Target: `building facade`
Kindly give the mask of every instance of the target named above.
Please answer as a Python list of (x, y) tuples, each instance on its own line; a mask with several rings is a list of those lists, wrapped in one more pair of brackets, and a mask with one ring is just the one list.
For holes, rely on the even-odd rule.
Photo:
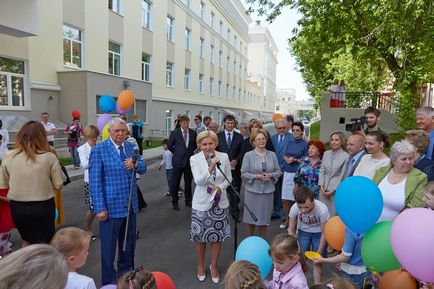
[[(177, 114), (188, 114), (193, 121), (194, 114), (209, 115), (220, 122), (225, 114), (235, 114), (240, 121), (274, 112), (274, 102), (263, 97), (265, 92), (259, 83), (248, 80), (249, 51), (249, 24), (251, 20), (240, 1), (212, 0), (146, 0), (70, 1), (40, 0), (33, 2), (33, 16), (37, 18), (37, 31), (27, 31), (23, 34), (11, 33), (0, 19), (0, 109), (9, 129), (16, 130), (16, 116), (39, 117), (39, 113), (47, 111), (53, 119), (69, 123), (72, 109), (79, 109), (83, 123), (95, 123), (99, 113), (98, 100), (101, 95), (117, 96), (122, 89), (129, 89), (134, 92), (136, 101), (130, 115), (137, 114), (146, 122), (148, 135), (152, 130), (167, 134), (172, 128)], [(12, 6), (14, 1), (7, 0)]]

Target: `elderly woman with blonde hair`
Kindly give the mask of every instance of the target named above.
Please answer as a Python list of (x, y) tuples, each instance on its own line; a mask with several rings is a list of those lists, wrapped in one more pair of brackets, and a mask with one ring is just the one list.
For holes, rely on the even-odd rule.
[(423, 195), (424, 197), (424, 187), (427, 182), (427, 175), (419, 170), (413, 167), (416, 159), (416, 152), (412, 144), (405, 140), (394, 143), (390, 151), (391, 165), (379, 169), (374, 173), (373, 181), (377, 183), (383, 198), (383, 210), (378, 222), (388, 220), (392, 220), (403, 210), (407, 208), (424, 207)]
[(434, 180), (434, 161), (428, 158), (427, 157), (427, 150), (430, 139), (428, 133), (422, 130), (410, 130), (405, 132), (405, 139), (413, 145), (415, 149), (416, 153), (416, 158), (414, 167), (418, 169), (427, 174), (428, 182)]
[[(205, 255), (206, 245), (210, 243), (211, 251), (211, 259), (210, 272), (211, 278), (214, 283), (219, 283), (218, 262), (222, 242), (231, 237), (230, 232), (230, 224), (228, 216), (228, 211), (229, 203), (226, 190), (232, 180), (231, 169), (228, 154), (216, 151), (218, 140), (217, 135), (212, 131), (207, 130), (198, 134), (196, 141), (200, 152), (194, 155), (190, 159), (190, 164), (194, 181), (196, 185), (192, 202), (192, 217), (190, 233), (190, 240), (195, 242), (198, 262), (197, 273), (197, 277), (200, 282), (204, 281), (206, 277), (205, 264)], [(227, 181), (223, 173), (225, 174), (228, 180)]]

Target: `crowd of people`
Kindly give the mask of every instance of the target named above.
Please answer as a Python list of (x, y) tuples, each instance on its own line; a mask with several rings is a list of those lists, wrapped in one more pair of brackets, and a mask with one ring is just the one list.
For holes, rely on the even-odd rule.
[[(203, 283), (208, 268), (212, 282), (220, 284), (219, 263), (222, 242), (231, 238), (231, 224), (246, 223), (247, 237), (256, 233), (264, 239), (272, 219), (281, 219), (280, 229), (285, 232), (274, 237), (269, 251), (274, 268), (271, 280), (263, 280), (256, 266), (246, 261), (235, 261), (226, 272), (224, 281), (226, 289), (253, 288), (308, 288), (305, 274), (306, 266), (303, 254), (306, 250), (320, 253), (321, 257), (314, 260), (313, 272), (315, 288), (362, 288), (370, 276), (361, 259), (361, 243), (364, 236), (346, 229), (344, 247), (337, 256), (327, 244), (324, 232), (327, 221), (336, 214), (334, 197), (339, 184), (350, 176), (364, 176), (376, 183), (383, 197), (383, 210), (379, 221), (392, 220), (404, 209), (418, 207), (434, 207), (434, 163), (432, 159), (434, 146), (434, 109), (430, 107), (419, 108), (416, 120), (418, 130), (407, 131), (403, 140), (395, 141), (388, 157), (384, 151), (389, 145), (388, 135), (380, 129), (380, 111), (372, 106), (364, 110), (368, 128), (357, 130), (347, 138), (343, 132), (336, 131), (330, 135), (329, 149), (319, 140), (308, 140), (304, 133), (304, 124), (288, 116), (274, 120), (276, 133), (271, 135), (256, 118), (238, 125), (234, 115), (225, 115), (221, 128), (209, 117), (194, 116), (195, 127), (190, 129), (190, 118), (184, 115), (177, 118), (176, 127), (163, 142), (164, 154), (159, 169), (164, 167), (173, 210), (181, 211), (179, 194), (181, 179), (184, 178), (184, 200), (186, 209), (191, 210), (190, 240), (195, 243), (197, 258), (197, 280)], [(33, 258), (37, 260), (45, 258), (46, 268), (39, 264), (38, 269), (44, 272), (55, 265), (59, 275), (57, 288), (96, 288), (93, 280), (76, 272), (86, 261), (90, 241), (96, 239), (92, 225), (95, 217), (98, 221), (101, 250), (101, 281), (102, 285), (117, 284), (118, 288), (156, 288), (155, 281), (149, 271), (133, 270), (136, 238), (136, 216), (141, 206), (141, 195), (136, 179), (146, 172), (146, 163), (140, 156), (143, 137), (143, 123), (138, 116), (130, 125), (118, 117), (108, 123), (109, 139), (96, 143), (100, 133), (95, 125), (82, 127), (77, 117), (64, 129), (74, 166), (84, 168), (84, 194), (87, 207), (85, 231), (74, 227), (55, 230), (55, 190), (61, 190), (64, 182), (60, 164), (52, 148), (56, 129), (48, 120), (48, 114), (42, 113), (42, 122), (30, 121), (24, 124), (16, 136), (16, 148), (2, 154), (0, 176), (1, 255), (7, 255), (0, 262), (0, 284), (10, 284), (3, 288), (32, 288), (25, 285), (14, 287), (13, 283), (22, 284), (24, 278), (35, 278), (34, 267), (25, 270), (28, 277), (17, 274), (17, 268)], [(343, 279), (323, 281), (322, 263), (341, 263), (340, 269)], [(24, 248), (10, 254), (9, 238), (12, 227), (17, 227)], [(209, 268), (204, 267), (207, 244), (211, 252), (211, 264)], [(79, 147), (79, 141), (82, 133), (87, 140)], [(3, 142), (7, 138), (0, 129)], [(50, 278), (42, 273), (38, 278)], [(244, 206), (240, 206), (240, 197)]]

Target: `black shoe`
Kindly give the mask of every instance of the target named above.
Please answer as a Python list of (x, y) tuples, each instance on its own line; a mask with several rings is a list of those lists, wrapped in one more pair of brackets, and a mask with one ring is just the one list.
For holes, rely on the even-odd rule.
[(192, 204), (191, 203), (187, 203), (185, 204), (186, 206), (191, 208), (192, 206)]
[(272, 215), (271, 218), (271, 220), (279, 219), (280, 218), (279, 215)]
[(173, 209), (177, 211), (180, 211), (180, 208), (178, 204), (173, 204)]

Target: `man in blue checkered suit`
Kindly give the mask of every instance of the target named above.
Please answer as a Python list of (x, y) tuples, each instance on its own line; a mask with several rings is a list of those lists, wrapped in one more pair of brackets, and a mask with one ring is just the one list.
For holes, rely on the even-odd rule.
[[(102, 284), (116, 284), (117, 276), (134, 268), (134, 255), (136, 239), (136, 215), (138, 211), (138, 202), (136, 188), (136, 176), (132, 174), (134, 166), (136, 166), (136, 173), (143, 174), (146, 170), (146, 165), (144, 161), (139, 158), (135, 164), (133, 160), (134, 146), (132, 143), (126, 141), (128, 126), (121, 118), (115, 118), (109, 122), (109, 128), (110, 138), (96, 145), (91, 151), (89, 162), (89, 181), (92, 200), (94, 207), (94, 213), (99, 222), (99, 226), (101, 245), (101, 256)], [(125, 252), (122, 249), (128, 212), (128, 204), (131, 178), (133, 177), (132, 191), (132, 208), (127, 233), (127, 244)], [(117, 271), (115, 270), (114, 265), (117, 244), (119, 244), (118, 252)]]

